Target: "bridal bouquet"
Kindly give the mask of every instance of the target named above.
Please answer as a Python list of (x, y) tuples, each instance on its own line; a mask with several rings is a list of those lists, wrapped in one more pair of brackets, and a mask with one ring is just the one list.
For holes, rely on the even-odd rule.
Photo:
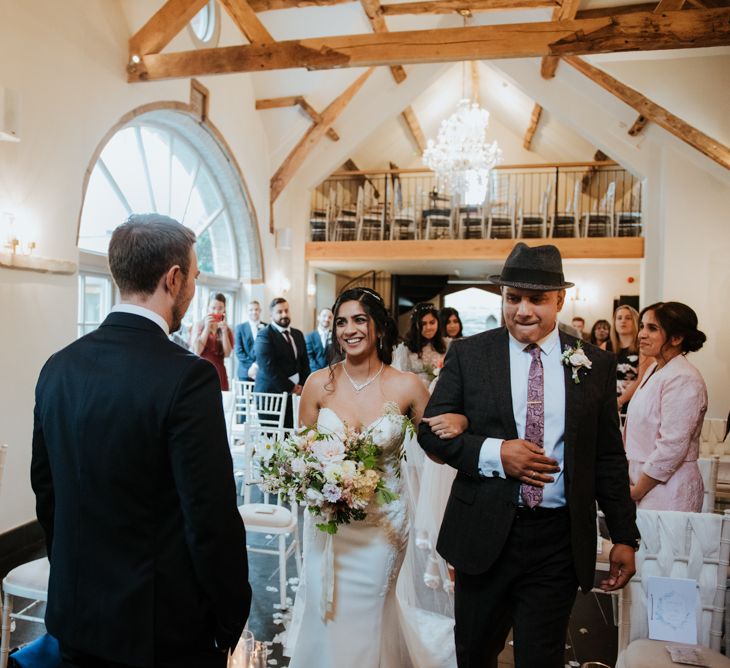
[(337, 533), (338, 525), (365, 519), (367, 506), (374, 500), (383, 506), (399, 497), (385, 486), (382, 471), (378, 465), (381, 448), (374, 442), (371, 429), (361, 432), (347, 426), (344, 435), (306, 428), (282, 440), (266, 445), (262, 458), (262, 486), (270, 493), (280, 493), (307, 507), (312, 514), (323, 519), (316, 527), (329, 534)]

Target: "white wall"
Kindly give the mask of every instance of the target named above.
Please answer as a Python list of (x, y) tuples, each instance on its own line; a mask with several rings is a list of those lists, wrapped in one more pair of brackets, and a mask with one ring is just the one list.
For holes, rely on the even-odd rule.
[(612, 323), (613, 301), (621, 295), (639, 295), (641, 287), (641, 260), (623, 262), (608, 260), (601, 261), (575, 260), (564, 260), (564, 273), (566, 280), (575, 283), (575, 287), (567, 291), (565, 304), (560, 316), (560, 320), (567, 323), (575, 316), (582, 316), (586, 322), (586, 331), (589, 331), (595, 321), (599, 319), (605, 319)]
[[(0, 84), (21, 93), (21, 143), (0, 142), (0, 211), (15, 212), (18, 226), (33, 233), (39, 255), (77, 261), (76, 228), (81, 204), (83, 176), (101, 138), (126, 113), (144, 104), (163, 101), (189, 102), (189, 80), (127, 85), (125, 70), (128, 36), (153, 14), (161, 2), (144, 0), (123, 4), (106, 0), (37, 0), (33, 2), (15, 0), (0, 3)], [(0, 500), (0, 532), (34, 519), (34, 501), (28, 477), (31, 448), (33, 389), (39, 370), (50, 354), (76, 338), (77, 278), (0, 269), (0, 312), (3, 318), (0, 336), (2, 355), (0, 379), (0, 442), (8, 442), (10, 449)], [(268, 200), (269, 150), (255, 107), (250, 75), (239, 75), (231, 79), (208, 77), (200, 79), (211, 92), (209, 116), (233, 151), (243, 173), (258, 217), (264, 254), (264, 272), (273, 250), (273, 239), (268, 233)], [(253, 291), (265, 302), (270, 291), (255, 287)], [(125, 16), (124, 7), (134, 11)], [(178, 40), (188, 40), (184, 33)]]

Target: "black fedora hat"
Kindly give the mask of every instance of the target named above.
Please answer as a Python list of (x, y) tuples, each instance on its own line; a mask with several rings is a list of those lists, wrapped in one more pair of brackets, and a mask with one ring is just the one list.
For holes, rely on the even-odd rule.
[(560, 290), (571, 287), (573, 283), (565, 281), (563, 272), (561, 255), (557, 247), (553, 245), (544, 245), (531, 247), (521, 242), (515, 245), (505, 262), (500, 275), (493, 275), (489, 277), (489, 281), (496, 284), (524, 289), (544, 291)]

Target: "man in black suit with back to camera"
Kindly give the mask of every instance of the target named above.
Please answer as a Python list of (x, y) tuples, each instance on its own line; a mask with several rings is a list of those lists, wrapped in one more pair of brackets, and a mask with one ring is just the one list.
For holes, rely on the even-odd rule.
[[(579, 585), (585, 593), (593, 587), (596, 553), (596, 501), (604, 512), (614, 546), (610, 554), (610, 573), (601, 585), (606, 592), (624, 587), (635, 571), (634, 554), (639, 538), (629, 487), (628, 468), (620, 434), (615, 390), (616, 356), (559, 331), (556, 321), (567, 289), (558, 248), (548, 245), (531, 248), (518, 242), (507, 259), (501, 274), (491, 279), (501, 286), (505, 327), (452, 342), (419, 432), (419, 443), (429, 455), (457, 469), (436, 548), (455, 569), (455, 636), (458, 668), (493, 668), (512, 627), (516, 668), (563, 668), (566, 626)], [(432, 434), (428, 417), (451, 412), (462, 413), (470, 420), (467, 432), (450, 439), (448, 427)]]
[(169, 332), (177, 330), (194, 294), (198, 273), (194, 233), (172, 219), (154, 214), (135, 215), (114, 230), (109, 246), (109, 266), (122, 298), (98, 329), (51, 356), (41, 372), (36, 389), (31, 477), (39, 520), (45, 532), (51, 567), (46, 618), (47, 630), (59, 640), (66, 668), (122, 668), (129, 667), (224, 668), (246, 622), (251, 602), (244, 527), (236, 506), (235, 488), (217, 372), (211, 364), (168, 340)]
[(259, 331), (255, 344), (255, 355), (258, 367), (254, 388), (255, 392), (279, 393), (284, 392), (288, 393), (284, 426), (289, 427), (293, 426), (292, 395), (301, 395), (302, 388), (310, 372), (307, 352), (303, 332), (290, 326), (289, 304), (283, 297), (272, 299), (270, 306), (271, 323)]

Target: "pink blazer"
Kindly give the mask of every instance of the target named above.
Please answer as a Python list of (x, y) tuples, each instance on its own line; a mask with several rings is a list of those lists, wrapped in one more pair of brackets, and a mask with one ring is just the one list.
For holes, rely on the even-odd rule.
[(655, 479), (665, 483), (686, 462), (695, 462), (699, 454), (699, 440), (704, 416), (707, 409), (707, 389), (701, 374), (683, 355), (679, 355), (658, 370), (655, 363), (647, 370), (641, 385), (636, 391), (629, 404), (624, 432), (624, 441), (628, 459), (634, 463), (640, 463), (642, 472)]

